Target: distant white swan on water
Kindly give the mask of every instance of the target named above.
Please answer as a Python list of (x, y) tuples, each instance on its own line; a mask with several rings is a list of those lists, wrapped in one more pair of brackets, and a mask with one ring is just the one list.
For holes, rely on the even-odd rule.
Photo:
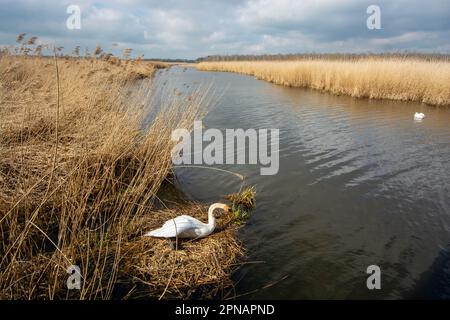
[(425, 117), (424, 113), (421, 113), (415, 112), (414, 116), (414, 120), (421, 120)]
[(208, 223), (204, 223), (188, 215), (182, 215), (165, 222), (162, 227), (151, 231), (145, 234), (145, 236), (164, 238), (199, 238), (208, 236), (213, 232), (216, 226), (216, 220), (214, 216), (214, 211), (217, 209), (222, 209), (226, 212), (231, 210), (228, 205), (220, 203), (214, 203), (209, 207), (208, 214)]

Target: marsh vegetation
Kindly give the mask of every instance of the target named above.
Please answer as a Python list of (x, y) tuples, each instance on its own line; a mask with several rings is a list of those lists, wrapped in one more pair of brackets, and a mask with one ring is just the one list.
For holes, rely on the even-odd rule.
[(339, 95), (347, 95), (359, 98), (385, 99), (423, 102), (432, 105), (450, 105), (450, 63), (447, 56), (430, 56), (422, 55), (401, 56), (391, 55), (365, 56), (340, 55), (307, 56), (278, 60), (250, 59), (245, 61), (242, 57), (234, 61), (226, 59), (211, 59), (197, 64), (198, 70), (234, 72), (253, 76), (259, 79), (285, 86), (311, 88)]
[[(86, 299), (188, 297), (192, 295), (211, 296), (230, 284), (230, 270), (243, 251), (234, 236), (234, 229), (225, 229), (206, 239), (187, 243), (182, 250), (173, 250), (163, 241), (141, 236), (181, 211), (202, 219), (206, 217), (205, 205), (186, 201), (164, 202), (164, 187), (172, 184), (171, 133), (177, 127), (190, 128), (194, 120), (202, 116), (209, 101), (205, 92), (197, 91), (186, 100), (174, 94), (165, 96), (158, 107), (152, 98), (158, 88), (153, 85), (153, 75), (158, 68), (165, 68), (164, 64), (103, 54), (99, 46), (90, 54), (81, 57), (77, 47), (73, 56), (63, 56), (57, 48), (51, 49), (52, 56), (42, 57), (42, 48), (20, 36), (18, 40), (20, 47), (14, 50), (4, 49), (0, 56), (0, 297), (4, 299)], [(66, 270), (72, 265), (79, 266), (82, 278), (80, 290), (68, 290), (66, 283), (69, 275)], [(147, 115), (152, 112), (156, 113), (149, 124)]]

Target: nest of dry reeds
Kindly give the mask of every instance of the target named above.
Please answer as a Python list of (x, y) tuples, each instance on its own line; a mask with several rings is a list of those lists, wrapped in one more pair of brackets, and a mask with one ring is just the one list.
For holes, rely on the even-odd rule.
[(127, 287), (128, 297), (145, 297), (186, 298), (199, 297), (203, 298), (219, 296), (222, 290), (229, 288), (232, 284), (230, 277), (236, 263), (243, 255), (243, 251), (235, 236), (236, 227), (229, 224), (229, 215), (225, 212), (218, 217), (216, 231), (211, 235), (205, 238), (179, 241), (174, 250), (165, 239), (140, 236), (142, 231), (147, 231), (160, 227), (162, 223), (181, 214), (187, 214), (205, 222), (207, 218), (207, 211), (208, 207), (197, 203), (188, 202), (182, 205), (169, 209), (163, 209), (136, 219), (129, 227), (136, 236), (122, 246), (124, 263), (120, 273), (124, 276), (118, 281)]

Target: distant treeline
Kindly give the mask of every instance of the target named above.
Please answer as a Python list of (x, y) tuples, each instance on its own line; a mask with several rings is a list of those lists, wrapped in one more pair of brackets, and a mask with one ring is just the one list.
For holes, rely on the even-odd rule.
[(144, 59), (144, 61), (155, 61), (159, 62), (174, 63), (194, 63), (195, 61), (196, 60), (186, 59), (174, 59), (154, 58), (150, 58), (148, 59)]
[(281, 60), (285, 61), (294, 60), (311, 60), (315, 59), (338, 60), (355, 60), (371, 58), (372, 59), (388, 59), (395, 58), (406, 59), (404, 58), (413, 59), (417, 59), (429, 61), (450, 61), (450, 54), (402, 52), (403, 53), (315, 53), (293, 54), (276, 54), (254, 55), (214, 55), (198, 58), (197, 62), (229, 61), (272, 61)]

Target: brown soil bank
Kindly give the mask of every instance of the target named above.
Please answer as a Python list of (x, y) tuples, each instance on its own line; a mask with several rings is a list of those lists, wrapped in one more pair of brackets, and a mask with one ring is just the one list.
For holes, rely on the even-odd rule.
[(434, 105), (450, 105), (450, 62), (446, 60), (435, 60), (427, 61), (422, 59), (406, 58), (364, 58), (366, 59), (346, 60), (307, 59), (296, 61), (230, 61), (202, 62), (197, 65), (198, 70), (213, 71), (223, 71), (240, 73), (254, 76), (259, 79), (282, 85), (296, 87), (304, 87), (361, 98), (389, 99), (407, 101), (416, 101)]
[[(220, 288), (230, 285), (229, 275), (233, 265), (242, 252), (234, 236), (233, 228), (224, 229), (205, 239), (185, 243), (182, 249), (174, 251), (164, 241), (141, 236), (181, 211), (206, 220), (205, 207), (187, 202), (182, 208), (173, 205), (165, 209), (158, 209), (156, 201), (172, 169), (170, 153), (173, 146), (170, 136), (173, 129), (178, 127), (189, 128), (202, 113), (203, 104), (208, 100), (199, 92), (185, 101), (176, 95), (166, 96), (162, 110), (143, 131), (144, 121), (153, 108), (151, 86), (155, 65), (141, 61), (136, 61), (59, 58), (55, 59), (5, 54), (0, 55), (0, 299), (84, 299), (188, 297), (194, 294), (200, 297), (214, 295)], [(78, 265), (82, 277), (80, 290), (67, 290), (68, 267), (72, 265)]]

